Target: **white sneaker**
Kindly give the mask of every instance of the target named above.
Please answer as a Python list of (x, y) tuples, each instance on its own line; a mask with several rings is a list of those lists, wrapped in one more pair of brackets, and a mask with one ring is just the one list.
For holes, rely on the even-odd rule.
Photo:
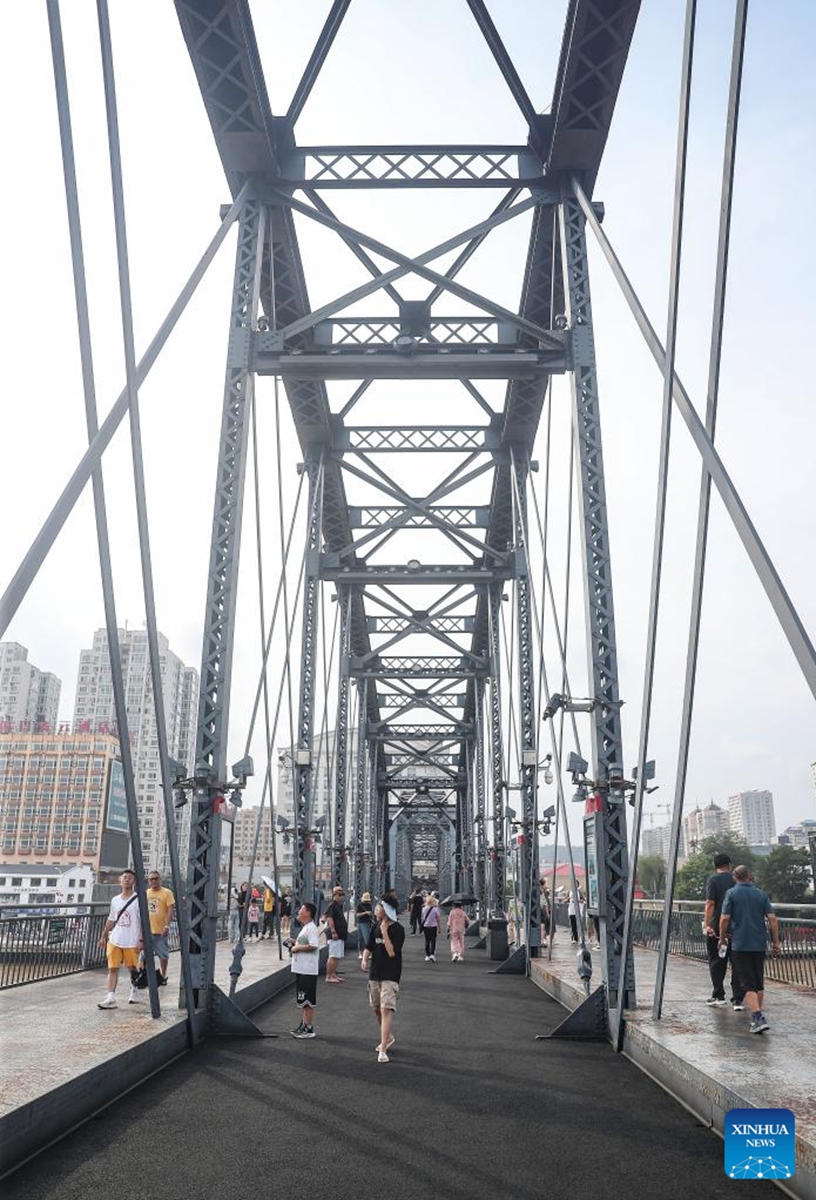
[(431, 955), (430, 957), (429, 955), (429, 960), (435, 963), (436, 961), (435, 955)]
[(131, 986), (128, 1003), (132, 1004), (140, 1002), (141, 998), (137, 989)]
[(381, 1049), (378, 1054), (378, 1063), (388, 1063), (390, 1060), (387, 1054)]
[(112, 1009), (118, 1006), (114, 993), (108, 993), (106, 996), (104, 1001), (98, 1003), (98, 1008), (103, 1009)]
[(430, 961), (430, 956), (426, 955), (425, 958), (425, 962)]

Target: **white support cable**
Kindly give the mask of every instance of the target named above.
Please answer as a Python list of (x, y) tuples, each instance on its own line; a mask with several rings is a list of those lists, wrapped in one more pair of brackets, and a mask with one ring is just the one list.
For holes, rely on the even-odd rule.
[[(259, 597), (259, 626), (262, 663), (261, 670), (264, 712), (264, 724), (267, 754), (267, 764), (261, 798), (255, 842), (256, 849), (262, 821), (265, 791), (269, 791), (273, 878), (276, 895), (275, 906), (279, 909), (280, 886), (275, 829), (275, 807), (270, 768), (273, 739), (271, 729), (268, 680), (268, 657), (265, 644), (266, 621), (265, 614), (265, 591), (263, 561), (263, 547), (261, 513), (260, 480), (258, 464), (257, 409), (254, 388), (250, 398), (251, 432), (256, 528), (256, 547)], [(279, 911), (276, 924), (279, 956), (282, 960), (283, 954)], [(248, 756), (249, 744), (244, 754)], [(254, 848), (252, 862), (254, 868)]]
[[(571, 838), (566, 816), (566, 810), (563, 792), (563, 782), (561, 772), (561, 756), (551, 721), (550, 728), (553, 761), (556, 771), (559, 805), (562, 815), (570, 865), (571, 885), (574, 898), (580, 934), (580, 943), (582, 950), (586, 949), (585, 925), (578, 901), (578, 887)], [(541, 628), (538, 616), (536, 599), (534, 589), (530, 588), (531, 605), (534, 611), (533, 625), (539, 636), (539, 651), (545, 687), (549, 694), (549, 688), (543, 651), (543, 645), (540, 639)], [(511, 473), (515, 481), (515, 471)]]
[[(274, 742), (276, 738), (285, 683), (288, 677), (291, 642), (294, 629), (294, 620), (285, 628), (285, 656), (282, 666), (274, 721), (272, 726), (271, 739), (267, 746), (267, 761), (258, 822), (256, 829), (248, 877), (248, 885), (251, 890), (260, 826), (260, 822), (267, 792), (272, 796), (271, 779), (271, 764)], [(297, 605), (305, 576), (306, 558), (306, 551), (304, 548), (295, 597), (295, 608)], [(246, 923), (246, 909), (240, 932), (242, 939)], [(259, 692), (263, 682), (259, 681)]]
[[(284, 535), (283, 513), (284, 509), (283, 500), (282, 466), (280, 428), (279, 378), (276, 374), (274, 378), (274, 406), (275, 418), (279, 524), (281, 553), (283, 553)], [(286, 663), (288, 686), (288, 708), (290, 743), (290, 748), (295, 749), (292, 685), (289, 657), (287, 653)], [(288, 592), (285, 572), (283, 578), (283, 599), (285, 627), (289, 629)], [(321, 489), (316, 488), (315, 493), (316, 501)], [(313, 518), (310, 513), (310, 523)]]
[[(553, 614), (555, 631), (565, 688), (569, 689), (569, 680), (566, 653), (566, 644), (558, 614), (549, 565), (545, 557), (544, 564), (544, 571), (547, 587), (547, 592)], [(540, 541), (544, 546), (544, 535), (542, 530), (540, 512), (537, 494), (532, 478), (528, 476), (530, 483), (530, 490), (533, 501)], [(581, 746), (575, 712), (571, 713), (574, 738), (577, 752), (581, 754)], [(568, 542), (571, 547), (572, 535), (572, 507), (571, 505), (568, 520)], [(570, 478), (572, 482), (572, 458)], [(543, 689), (548, 692), (547, 688)]]
[[(263, 651), (262, 662), (244, 748), (244, 757), (249, 755), (262, 694), (263, 674), (267, 665), (282, 594), (283, 583), (303, 489), (304, 475), (300, 479), (286, 546), (284, 553), (273, 612)], [(301, 558), (301, 572), (305, 565), (306, 553), (305, 548)]]

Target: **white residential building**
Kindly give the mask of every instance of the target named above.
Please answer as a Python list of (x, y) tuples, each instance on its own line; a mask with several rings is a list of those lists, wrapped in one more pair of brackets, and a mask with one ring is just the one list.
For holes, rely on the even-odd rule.
[(61, 682), (55, 675), (41, 671), (28, 661), (28, 649), (15, 642), (0, 642), (0, 722), (6, 732), (29, 732), (45, 728), (54, 729), (57, 724)]
[[(663, 825), (643, 830), (641, 840), (642, 854), (658, 856), (668, 863), (671, 847), (671, 824)], [(681, 824), (678, 857), (678, 861), (686, 859), (686, 840), (684, 828)]]
[(808, 819), (804, 820), (788, 827), (777, 836), (777, 842), (781, 845), (789, 845), (795, 848), (809, 848), (809, 834), (816, 831), (816, 820)]
[(692, 853), (695, 846), (700, 844), (704, 839), (730, 831), (729, 812), (711, 802), (708, 806), (702, 808), (698, 805), (693, 811), (687, 814), (683, 821), (685, 833), (686, 843)]
[[(169, 872), (169, 860), (146, 629), (136, 630), (119, 630), (120, 654), (123, 672), (128, 725), (131, 741), (143, 854), (146, 867), (154, 865), (164, 873)], [(170, 650), (167, 638), (159, 632), (158, 638), (162, 675), (162, 686), (169, 754), (192, 772), (193, 768), (199, 673), (188, 667)], [(96, 630), (91, 649), (81, 650), (74, 715), (74, 731), (116, 731), (116, 722), (106, 630)], [(180, 859), (186, 862), (190, 815), (188, 804), (177, 817)]]
[(776, 832), (772, 793), (767, 790), (751, 790), (731, 796), (728, 800), (728, 812), (731, 831), (752, 846), (770, 845), (775, 838)]
[(61, 905), (72, 903), (79, 905), (89, 905), (92, 899), (95, 875), (93, 867), (89, 863), (75, 864), (68, 867), (38, 864), (0, 864), (0, 906)]

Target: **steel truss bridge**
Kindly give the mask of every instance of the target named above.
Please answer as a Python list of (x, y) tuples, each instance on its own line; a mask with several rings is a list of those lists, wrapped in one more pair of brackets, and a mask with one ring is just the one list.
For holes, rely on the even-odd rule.
[[(160, 744), (166, 815), (172, 828), (174, 789), (185, 789), (192, 805), (184, 919), (183, 993), (188, 1009), (207, 1007), (215, 1029), (229, 1009), (212, 981), (224, 797), (239, 791), (253, 767), (246, 759), (230, 768), (227, 747), (245, 481), (251, 469), (255, 378), (271, 375), (284, 389), (301, 448), (306, 530), (300, 591), (300, 646), (291, 650), (299, 674), (292, 759), (294, 790), (294, 894), (299, 901), (315, 896), (314, 791), (321, 599), (324, 586), (337, 598), (337, 688), (331, 850), (332, 880), (357, 889), (410, 891), (418, 862), (434, 864), (436, 886), (474, 894), (480, 919), (507, 908), (508, 831), (516, 830), (527, 956), (538, 955), (542, 940), (537, 834), (544, 818), (539, 781), (546, 754), (557, 784), (557, 817), (566, 831), (565, 772), (586, 804), (586, 835), (594, 869), (591, 902), (599, 916), (603, 989), (613, 1037), (635, 992), (629, 940), (633, 893), (630, 848), (638, 846), (647, 764), (670, 416), (679, 411), (701, 456), (702, 476), (688, 675), (681, 733), (683, 770), (687, 758), (710, 489), (714, 482), (814, 694), (814, 650), (715, 448), (714, 434), (746, 3), (738, 2), (728, 110), (708, 410), (700, 416), (674, 370), (685, 167), (695, 8), (689, 0), (681, 93), (669, 316), (665, 346), (654, 331), (602, 227), (603, 208), (592, 196), (638, 16), (639, 0), (570, 0), (549, 111), (537, 113), (483, 0), (465, 1), (521, 114), (525, 140), (515, 145), (300, 145), (297, 124), (352, 1), (335, 0), (286, 112), (272, 111), (248, 0), (175, 0), (176, 12), (232, 198), (214, 238), (141, 362), (134, 355), (112, 54), (105, 3), (99, 4), (128, 384), (102, 425), (88, 401), (88, 450), (3, 597), (2, 633), (87, 481), (93, 485), (115, 695), (137, 871), (143, 871), (100, 469), (102, 455), (124, 415), (137, 413), (138, 389), (229, 229), (237, 235), (207, 591), (195, 768), (181, 773)], [(665, 380), (658, 511), (640, 746), (627, 773), (621, 732), (617, 645), (587, 236), (596, 238)], [(562, 631), (555, 620), (556, 674), (548, 677), (542, 640), (548, 581), (532, 452), (554, 375), (569, 377), (587, 668), (581, 683), (567, 679)], [(393, 244), (337, 217), (336, 192), (464, 188), (485, 196), (484, 217), (415, 255), (401, 251), (397, 225)], [(459, 276), (494, 231), (524, 217), (530, 233), (513, 310), (464, 284)], [(90, 342), (69, 107), (57, 0), (48, 0), (86, 389)], [(362, 284), (336, 278), (334, 298), (313, 308), (297, 230), (310, 224), (335, 234), (369, 277)], [(153, 676), (160, 678), (142, 476), (137, 463), (136, 486)], [(389, 422), (355, 419), (384, 381), (410, 381), (417, 403), (388, 405)], [(583, 713), (586, 741), (562, 753), (562, 720)], [(453, 386), (433, 393), (434, 422), (427, 421), (424, 389), (441, 381)], [(683, 777), (679, 778), (673, 813), (675, 848), (682, 808)], [(423, 298), (407, 298), (407, 280), (424, 284)], [(165, 727), (160, 689), (156, 693), (157, 726)], [(184, 871), (173, 848), (173, 875)]]

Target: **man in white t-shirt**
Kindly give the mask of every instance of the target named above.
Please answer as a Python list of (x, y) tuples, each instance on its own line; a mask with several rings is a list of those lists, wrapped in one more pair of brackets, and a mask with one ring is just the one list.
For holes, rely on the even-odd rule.
[[(137, 967), (140, 952), (143, 946), (141, 923), (137, 895), (135, 891), (135, 872), (125, 868), (120, 877), (121, 894), (112, 898), (108, 920), (98, 944), (106, 946), (109, 971), (107, 981), (108, 990), (104, 1001), (98, 1003), (99, 1009), (112, 1009), (118, 1007), (115, 995), (120, 967), (124, 965), (126, 969)], [(138, 989), (130, 987), (129, 1003), (139, 1002)]]
[(302, 1013), (301, 1024), (290, 1033), (297, 1039), (308, 1039), (316, 1037), (313, 1024), (319, 966), (319, 934), (315, 920), (317, 910), (315, 905), (306, 902), (301, 905), (296, 918), (302, 927), (295, 939), (287, 939), (286, 943), (291, 955), (291, 970), (296, 976), (296, 1002)]

